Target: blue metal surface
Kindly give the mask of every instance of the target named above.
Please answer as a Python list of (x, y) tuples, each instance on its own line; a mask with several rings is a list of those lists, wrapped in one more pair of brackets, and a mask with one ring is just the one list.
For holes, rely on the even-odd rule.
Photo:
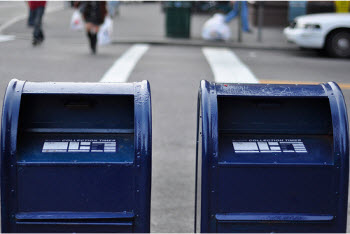
[(195, 231), (205, 232), (346, 232), (349, 169), (348, 124), (345, 102), (340, 88), (333, 82), (315, 85), (225, 84), (219, 84), (202, 81), (199, 92), (198, 107), (196, 185), (196, 200)]
[[(4, 100), (1, 128), (1, 200), (2, 232), (150, 232), (151, 164), (151, 106), (150, 87), (147, 81), (132, 83), (41, 83), (12, 80), (7, 89)], [(67, 149), (56, 149), (44, 148), (45, 144), (51, 145), (52, 141), (56, 145), (64, 145)], [(75, 144), (80, 146), (78, 152), (70, 146)]]

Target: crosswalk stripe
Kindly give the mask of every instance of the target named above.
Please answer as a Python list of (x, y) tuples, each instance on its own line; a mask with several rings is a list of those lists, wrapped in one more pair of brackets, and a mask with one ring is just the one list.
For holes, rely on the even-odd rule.
[(15, 36), (11, 35), (0, 35), (0, 42), (4, 42), (14, 40), (15, 38)]
[(119, 58), (118, 58), (112, 66), (104, 75), (100, 81), (101, 82), (125, 82), (127, 81), (129, 76), (134, 68), (136, 64), (145, 53), (146, 53), (150, 46), (147, 44), (135, 44), (129, 49)]
[(258, 79), (254, 75), (250, 70), (235, 54), (235, 53), (228, 49), (222, 48), (203, 47), (202, 51), (208, 62), (212, 70), (216, 82), (221, 83), (259, 83)]

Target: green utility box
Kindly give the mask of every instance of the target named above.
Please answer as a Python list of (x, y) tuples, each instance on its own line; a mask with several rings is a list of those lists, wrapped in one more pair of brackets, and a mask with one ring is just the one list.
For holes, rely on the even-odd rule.
[(190, 29), (191, 11), (192, 3), (190, 2), (178, 1), (173, 1), (169, 2), (165, 2), (166, 23), (166, 37), (181, 38), (189, 38), (190, 36)]

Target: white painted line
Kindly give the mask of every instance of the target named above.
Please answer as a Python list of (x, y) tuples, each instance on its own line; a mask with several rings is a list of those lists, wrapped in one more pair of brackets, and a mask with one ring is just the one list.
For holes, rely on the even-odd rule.
[(259, 83), (258, 79), (254, 75), (250, 70), (235, 54), (235, 53), (228, 49), (223, 48), (219, 48), (203, 47), (202, 51), (206, 58), (211, 68), (214, 75), (215, 81), (219, 83)]
[(15, 36), (11, 35), (0, 35), (0, 42), (4, 42), (14, 40), (15, 38)]
[(13, 18), (8, 21), (7, 21), (3, 24), (0, 26), (0, 33), (5, 29), (10, 26), (17, 22), (26, 18), (27, 16), (27, 14), (22, 14), (24, 15), (20, 15)]
[[(0, 35), (1, 33), (1, 32), (10, 26), (18, 22), (18, 21), (26, 19), (28, 16), (27, 12), (26, 14), (19, 15), (11, 19), (0, 26)], [(46, 13), (51, 13), (64, 9), (63, 3), (62, 5), (49, 8), (47, 8)]]
[(135, 44), (129, 49), (119, 58), (118, 58), (112, 66), (104, 75), (100, 81), (101, 82), (125, 82), (127, 81), (129, 76), (137, 63), (140, 59), (146, 52), (149, 48), (149, 45), (145, 44)]

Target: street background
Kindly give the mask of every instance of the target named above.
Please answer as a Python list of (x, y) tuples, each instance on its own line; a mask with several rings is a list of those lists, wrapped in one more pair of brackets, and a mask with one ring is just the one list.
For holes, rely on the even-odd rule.
[[(348, 105), (350, 101), (349, 60), (330, 58), (315, 50), (301, 50), (296, 46), (288, 43), (283, 36), (281, 27), (263, 28), (263, 43), (256, 42), (257, 29), (253, 27), (253, 34), (243, 34), (243, 43), (237, 42), (237, 22), (233, 20), (230, 24), (234, 37), (228, 42), (203, 42), (200, 38), (201, 26), (211, 15), (192, 15), (191, 32), (191, 40), (165, 38), (164, 14), (159, 3), (127, 3), (120, 5), (120, 14), (114, 18), (113, 44), (98, 47), (98, 54), (94, 56), (90, 54), (86, 37), (84, 32), (71, 31), (69, 26), (73, 9), (64, 7), (64, 2), (49, 2), (43, 25), (46, 40), (41, 46), (34, 48), (31, 44), (32, 29), (26, 26), (27, 5), (23, 2), (0, 2), (0, 91), (1, 103), (8, 82), (14, 78), (31, 81), (84, 82), (99, 82), (109, 68), (133, 46), (138, 43), (148, 43), (149, 48), (137, 63), (128, 78), (128, 82), (149, 80), (152, 93), (153, 135), (151, 232), (192, 232), (194, 219), (195, 152), (197, 96), (200, 80), (215, 81), (215, 76), (203, 52), (203, 48), (209, 48), (228, 50), (238, 57), (240, 66), (244, 65), (258, 81), (265, 83), (281, 82), (304, 83), (318, 83), (332, 81), (340, 83)], [(243, 74), (238, 73), (226, 78), (232, 83)], [(1, 40), (5, 35), (15, 36), (13, 40)]]

